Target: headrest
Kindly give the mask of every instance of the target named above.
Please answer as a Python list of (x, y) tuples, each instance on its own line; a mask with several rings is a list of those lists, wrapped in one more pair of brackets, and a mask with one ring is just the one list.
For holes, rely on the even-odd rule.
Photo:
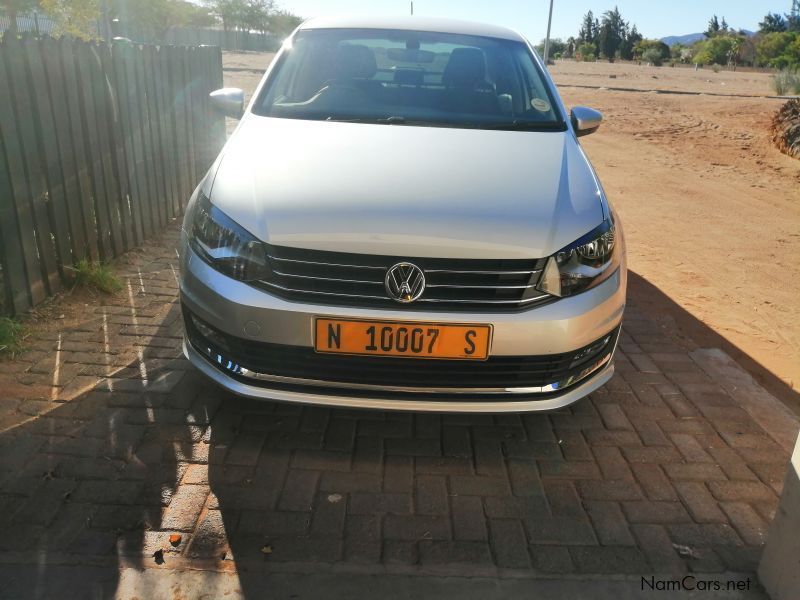
[(444, 85), (452, 87), (473, 87), (478, 83), (486, 80), (487, 68), (484, 54), (482, 50), (475, 48), (457, 48), (452, 51), (448, 62), (444, 70), (442, 78)]
[(337, 48), (335, 65), (336, 79), (352, 79), (356, 78), (365, 79), (370, 79), (377, 73), (377, 64), (373, 51), (366, 46), (362, 45), (342, 45)]

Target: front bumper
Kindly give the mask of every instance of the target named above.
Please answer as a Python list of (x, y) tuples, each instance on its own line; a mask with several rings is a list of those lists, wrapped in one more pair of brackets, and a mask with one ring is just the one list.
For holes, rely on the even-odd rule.
[[(492, 323), (493, 329), (490, 356), (500, 361), (523, 357), (544, 357), (566, 354), (585, 347), (617, 330), (621, 322), (625, 304), (626, 273), (624, 263), (616, 274), (592, 290), (524, 311), (496, 313), (431, 312), (402, 310), (383, 310), (325, 306), (286, 301), (220, 274), (205, 263), (184, 243), (182, 247), (181, 297), (185, 311), (232, 339), (241, 339), (243, 348), (281, 345), (297, 351), (313, 349), (314, 317), (330, 317), (453, 323)], [(231, 392), (248, 397), (325, 405), (419, 411), (496, 412), (550, 410), (565, 406), (589, 394), (610, 379), (613, 373), (612, 353), (617, 339), (615, 335), (602, 359), (591, 364), (592, 369), (562, 386), (563, 380), (539, 386), (506, 384), (488, 386), (473, 382), (459, 390), (451, 385), (423, 385), (410, 389), (390, 385), (360, 384), (351, 378), (349, 383), (336, 382), (331, 376), (315, 377), (313, 370), (301, 377), (281, 377), (281, 373), (269, 373), (269, 367), (232, 370), (224, 362), (213, 360), (204, 346), (187, 341), (183, 348), (188, 359), (204, 373)]]
[(614, 375), (614, 364), (609, 360), (603, 368), (580, 383), (552, 397), (508, 400), (507, 398), (478, 401), (465, 401), (456, 396), (446, 400), (433, 395), (415, 394), (414, 399), (400, 398), (387, 394), (373, 393), (361, 396), (339, 395), (324, 392), (329, 390), (309, 391), (295, 391), (287, 389), (278, 389), (249, 384), (234, 378), (216, 367), (191, 345), (184, 342), (184, 354), (200, 371), (226, 389), (238, 395), (251, 398), (338, 407), (433, 412), (482, 412), (487, 413), (545, 411), (565, 407), (583, 398), (603, 385)]

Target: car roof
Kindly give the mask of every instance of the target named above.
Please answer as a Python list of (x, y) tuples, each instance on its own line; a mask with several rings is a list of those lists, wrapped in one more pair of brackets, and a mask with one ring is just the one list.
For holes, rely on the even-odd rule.
[(300, 26), (300, 30), (309, 29), (327, 29), (331, 28), (362, 29), (393, 29), (457, 34), (498, 38), (519, 41), (525, 41), (521, 35), (514, 31), (504, 27), (475, 22), (452, 19), (421, 17), (417, 16), (406, 16), (404, 17), (322, 17), (309, 19)]

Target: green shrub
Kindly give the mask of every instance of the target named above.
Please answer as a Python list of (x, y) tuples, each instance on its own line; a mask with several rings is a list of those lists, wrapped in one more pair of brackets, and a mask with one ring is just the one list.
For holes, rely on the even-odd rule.
[(73, 285), (92, 289), (110, 294), (120, 291), (123, 287), (121, 282), (108, 265), (99, 263), (94, 263), (82, 258), (74, 267), (69, 268), (73, 274)]
[(718, 73), (720, 70), (720, 66), (717, 64), (713, 64), (711, 68), (714, 73)]
[(662, 53), (658, 50), (654, 48), (649, 48), (643, 52), (642, 57), (643, 61), (657, 67), (662, 65), (662, 59), (663, 61)]
[(784, 95), (794, 92), (792, 93), (800, 94), (800, 76), (795, 72), (784, 70), (773, 76), (772, 81), (772, 86), (777, 95)]
[(20, 341), (22, 333), (22, 325), (18, 322), (7, 317), (2, 317), (0, 320), (0, 354), (17, 352), (20, 348)]
[(594, 44), (588, 43), (583, 43), (577, 49), (576, 53), (580, 60), (587, 62), (594, 62), (596, 59), (596, 48)]

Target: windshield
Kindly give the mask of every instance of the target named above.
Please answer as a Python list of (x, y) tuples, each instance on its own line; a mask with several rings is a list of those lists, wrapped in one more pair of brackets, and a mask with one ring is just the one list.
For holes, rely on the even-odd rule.
[(527, 46), (518, 41), (444, 33), (369, 29), (321, 29), (300, 31), (283, 55), (254, 106), (255, 114), (273, 117), (312, 120), (334, 120), (402, 125), (416, 125), (498, 129), (564, 130), (565, 126), (542, 75)]

